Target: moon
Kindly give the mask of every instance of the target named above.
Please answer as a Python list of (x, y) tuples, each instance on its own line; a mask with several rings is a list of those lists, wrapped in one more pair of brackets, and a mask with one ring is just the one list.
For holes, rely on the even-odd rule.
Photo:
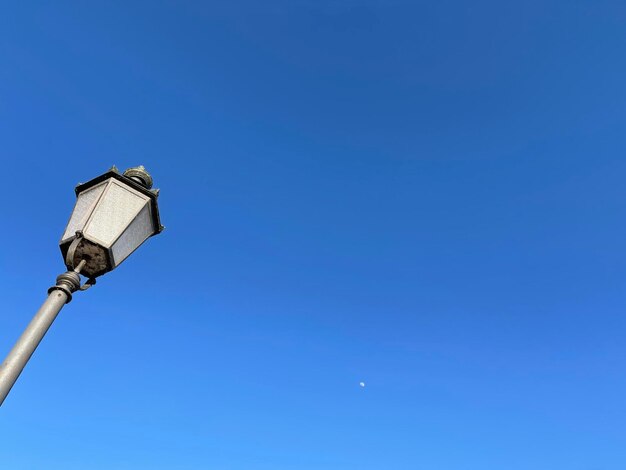
[(359, 384), (361, 388), (364, 388), (365, 387), (365, 383), (364, 382), (360, 382)]

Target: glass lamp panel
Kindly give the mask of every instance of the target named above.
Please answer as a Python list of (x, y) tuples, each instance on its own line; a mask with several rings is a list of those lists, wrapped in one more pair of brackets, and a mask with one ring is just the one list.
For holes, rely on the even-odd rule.
[(139, 212), (148, 202), (149, 198), (143, 195), (115, 180), (112, 180), (109, 186), (98, 202), (84, 230), (85, 236), (98, 241), (109, 248), (131, 223)]
[(118, 265), (127, 257), (149, 237), (154, 233), (155, 229), (153, 223), (151, 212), (150, 204), (147, 200), (144, 206), (135, 218), (130, 225), (112, 246), (113, 262), (114, 266)]
[(76, 231), (82, 230), (91, 213), (94, 204), (98, 199), (104, 190), (108, 182), (108, 180), (78, 194), (74, 209), (61, 240), (62, 242), (74, 236)]

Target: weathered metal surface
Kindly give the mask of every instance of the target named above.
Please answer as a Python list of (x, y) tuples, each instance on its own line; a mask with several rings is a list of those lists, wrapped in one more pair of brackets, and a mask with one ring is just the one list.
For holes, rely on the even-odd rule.
[(123, 175), (136, 181), (143, 185), (147, 189), (151, 189), (153, 184), (153, 180), (150, 174), (148, 173), (143, 165), (127, 169), (123, 174)]

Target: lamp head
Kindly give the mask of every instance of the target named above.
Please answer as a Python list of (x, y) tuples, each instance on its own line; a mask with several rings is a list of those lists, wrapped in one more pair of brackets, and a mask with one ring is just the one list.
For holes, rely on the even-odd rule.
[(77, 199), (74, 209), (60, 241), (60, 246), (67, 268), (71, 270), (84, 260), (81, 273), (87, 277), (94, 278), (113, 270), (148, 238), (161, 232), (163, 228), (160, 221), (157, 201), (159, 190), (151, 190), (153, 180), (143, 166), (128, 169), (122, 175), (114, 165), (109, 171), (85, 183), (80, 184), (75, 188)]

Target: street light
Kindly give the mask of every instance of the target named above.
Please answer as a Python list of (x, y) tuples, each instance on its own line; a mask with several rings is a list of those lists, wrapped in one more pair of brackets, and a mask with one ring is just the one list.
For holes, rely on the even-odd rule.
[[(152, 179), (143, 166), (128, 169), (122, 175), (114, 165), (109, 171), (75, 188), (77, 200), (72, 214), (60, 241), (60, 247), (68, 271), (58, 276), (55, 285), (48, 290), (48, 297), (0, 366), (0, 406), (3, 402), (30, 358), (63, 306), (71, 301), (73, 292), (85, 290), (95, 284), (96, 278), (114, 269), (148, 238), (161, 232), (164, 228), (160, 223), (157, 199), (159, 190), (152, 190)], [(81, 286), (79, 274), (89, 279)]]

